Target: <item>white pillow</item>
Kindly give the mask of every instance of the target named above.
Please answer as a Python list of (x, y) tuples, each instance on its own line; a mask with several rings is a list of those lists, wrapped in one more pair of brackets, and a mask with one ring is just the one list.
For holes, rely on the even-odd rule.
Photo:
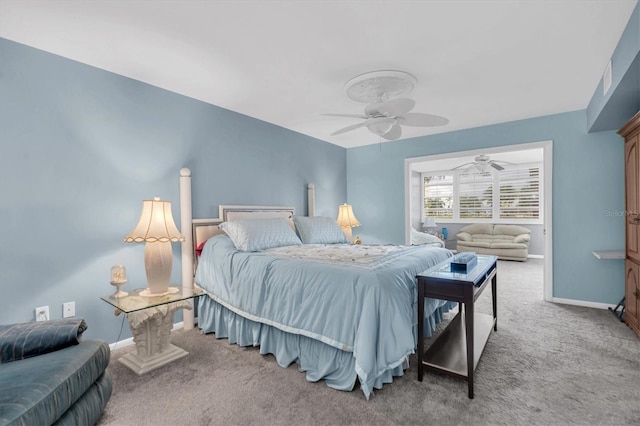
[(301, 245), (302, 243), (289, 224), (288, 220), (284, 218), (271, 218), (267, 219), (244, 219), (226, 222), (221, 223), (219, 226), (229, 237), (239, 251), (258, 251), (270, 248), (293, 245)]
[(411, 231), (411, 245), (420, 245), (429, 244), (434, 245), (438, 244), (440, 247), (444, 247), (444, 243), (437, 237), (433, 235), (417, 231), (412, 226)]
[(346, 244), (348, 241), (344, 233), (335, 220), (329, 217), (324, 217), (320, 216), (316, 217), (294, 216), (293, 219), (296, 229), (300, 238), (304, 244)]

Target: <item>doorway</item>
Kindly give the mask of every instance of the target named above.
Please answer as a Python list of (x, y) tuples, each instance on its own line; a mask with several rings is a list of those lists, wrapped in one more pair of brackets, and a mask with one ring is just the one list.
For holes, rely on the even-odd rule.
[(538, 142), (447, 153), (410, 158), (405, 159), (405, 241), (409, 244), (411, 227), (420, 221), (423, 207), (419, 204), (423, 202), (421, 181), (415, 177), (429, 168), (434, 171), (449, 170), (472, 162), (477, 156), (484, 155), (499, 162), (510, 163), (526, 162), (521, 158), (534, 158), (541, 162), (541, 178), (540, 183), (543, 190), (540, 213), (541, 219), (538, 232), (542, 242), (541, 246), (544, 269), (543, 274), (543, 295), (545, 301), (551, 301), (553, 296), (552, 267), (553, 269), (552, 237), (552, 141), (542, 141)]

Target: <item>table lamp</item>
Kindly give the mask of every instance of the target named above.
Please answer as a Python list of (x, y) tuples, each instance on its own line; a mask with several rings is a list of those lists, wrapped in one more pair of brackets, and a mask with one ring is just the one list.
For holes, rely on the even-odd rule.
[(169, 288), (173, 256), (170, 242), (185, 241), (183, 237), (176, 227), (171, 210), (171, 202), (160, 200), (158, 196), (151, 200), (143, 200), (142, 212), (137, 226), (124, 238), (124, 242), (145, 242), (144, 258), (148, 287), (140, 294), (144, 296), (155, 296), (178, 291), (175, 287)]
[(339, 214), (337, 220), (338, 225), (340, 226), (348, 240), (351, 241), (352, 237), (352, 227), (360, 226), (360, 223), (353, 213), (352, 206), (346, 203), (339, 206)]
[(423, 228), (427, 230), (427, 232), (431, 234), (435, 234), (434, 231), (430, 230), (430, 228), (434, 228), (437, 227), (437, 224), (434, 217), (424, 217), (423, 222)]

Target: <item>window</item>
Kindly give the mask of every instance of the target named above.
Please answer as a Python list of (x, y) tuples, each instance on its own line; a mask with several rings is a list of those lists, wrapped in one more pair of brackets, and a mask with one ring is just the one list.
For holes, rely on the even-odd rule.
[(500, 219), (540, 219), (540, 171), (538, 166), (532, 168), (510, 169), (506, 169), (500, 172), (500, 206), (499, 215)]
[(493, 214), (493, 178), (491, 172), (483, 172), (479, 173), (461, 173), (459, 176), (458, 190), (459, 208), (459, 217), (464, 219), (477, 218), (492, 218)]
[(484, 172), (450, 171), (431, 173), (423, 173), (424, 203), (424, 215), (438, 219), (460, 220), (462, 222), (510, 222), (535, 223), (541, 220), (542, 201), (541, 180), (541, 164), (535, 164), (512, 166), (500, 171), (493, 169)]
[(422, 217), (427, 216), (437, 218), (453, 218), (453, 175), (431, 175), (429, 176), (424, 176), (424, 209), (425, 213)]

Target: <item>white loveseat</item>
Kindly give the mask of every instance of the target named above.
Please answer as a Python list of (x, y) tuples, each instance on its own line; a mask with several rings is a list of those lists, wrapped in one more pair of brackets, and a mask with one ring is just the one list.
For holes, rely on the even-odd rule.
[(462, 227), (456, 236), (457, 240), (457, 252), (468, 251), (475, 252), (479, 254), (489, 254), (498, 256), (499, 259), (508, 260), (526, 261), (527, 257), (531, 231), (524, 227), (516, 225), (484, 224), (473, 224)]

